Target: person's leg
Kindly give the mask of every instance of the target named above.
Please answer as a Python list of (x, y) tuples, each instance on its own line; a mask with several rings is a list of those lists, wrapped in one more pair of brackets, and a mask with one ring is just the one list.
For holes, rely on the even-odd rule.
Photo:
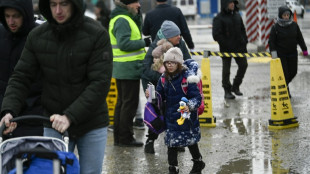
[(281, 61), (282, 67), (283, 72), (286, 83), (286, 87), (287, 87), (289, 97), (291, 98), (290, 89), (289, 91), (289, 86), (288, 86), (290, 81), (289, 78), (290, 80), (289, 68), (289, 64), (288, 59), (290, 58), (285, 57), (281, 55), (282, 56), (279, 56)]
[(233, 92), (237, 95), (243, 95), (240, 91), (239, 87), (240, 87), (241, 84), (245, 74), (248, 66), (247, 59), (248, 58), (235, 57), (237, 58), (234, 58), (238, 66), (238, 69), (235, 77), (233, 83), (232, 88), (232, 92)]
[(139, 97), (139, 101), (136, 113), (135, 118), (135, 120), (139, 119), (143, 120), (142, 113), (142, 101), (140, 99), (140, 95)]
[(114, 118), (113, 132), (114, 136), (114, 145), (118, 145), (119, 143), (119, 138), (120, 116), (122, 104), (123, 92), (122, 90), (123, 82), (122, 80), (116, 79), (116, 84), (118, 93), (117, 96), (117, 102), (115, 107)]
[(201, 158), (201, 156), (197, 142), (196, 144), (188, 146), (188, 148), (191, 154), (193, 159), (197, 159)]
[(177, 156), (178, 158), (178, 152), (177, 147), (168, 147), (168, 159), (169, 169), (169, 173), (177, 173), (175, 174), (179, 173), (178, 165), (178, 161)]
[(188, 147), (193, 159), (191, 160), (194, 162), (192, 170), (191, 169), (190, 174), (202, 173), (200, 172), (205, 168), (205, 164), (202, 160), (202, 157), (199, 150), (198, 144), (196, 142), (196, 144), (189, 146)]
[(296, 57), (293, 58), (292, 56), (291, 58), (287, 59), (287, 63), (288, 75), (287, 82), (286, 80), (287, 85), (293, 80), (297, 73), (298, 69), (298, 58)]
[(143, 130), (145, 129), (143, 120), (142, 111), (142, 102), (140, 98), (140, 95), (139, 97), (139, 102), (137, 110), (135, 116), (135, 120), (133, 126), (136, 129)]
[(287, 64), (286, 69), (287, 67), (287, 75), (285, 76), (287, 87), (289, 97), (291, 98), (291, 95), (289, 87), (289, 83), (293, 80), (297, 73), (298, 69), (298, 58), (297, 56), (295, 57), (291, 57), (286, 59)]
[(119, 135), (119, 139), (120, 145), (129, 146), (141, 146), (144, 144), (142, 143), (136, 143), (136, 142), (133, 136), (134, 135), (133, 130), (133, 121), (138, 106), (139, 98), (140, 84), (140, 80), (123, 80), (123, 84), (122, 89), (121, 89), (123, 93), (121, 110), (120, 111), (120, 116)]
[(283, 57), (281, 56), (280, 58), (282, 66), (283, 71), (287, 85), (289, 83), (287, 83), (289, 78), (289, 74), (288, 69), (289, 71), (288, 66), (288, 61), (286, 60), (289, 60), (285, 57)]
[(231, 62), (232, 58), (231, 57), (227, 58), (229, 57), (226, 57), (222, 58), (222, 66), (223, 64), (222, 71), (222, 86), (224, 89), (225, 93), (224, 98), (227, 99), (234, 99), (235, 97), (231, 92), (231, 88), (232, 86), (230, 82), (230, 74)]
[(228, 57), (223, 57), (222, 60), (222, 84), (223, 88), (227, 88), (227, 89), (231, 88), (232, 84), (231, 86), (230, 80), (230, 76), (231, 62), (232, 58)]
[(102, 171), (102, 167), (104, 159), (104, 155), (107, 139), (107, 127), (103, 127), (105, 128), (101, 128), (93, 130), (80, 137), (76, 140), (77, 148), (79, 156), (80, 169), (80, 173), (83, 174), (101, 174)]
[(148, 137), (146, 141), (144, 150), (146, 154), (147, 153), (153, 154), (155, 153), (154, 146), (154, 141), (158, 138), (158, 134), (157, 134), (153, 132), (149, 129), (148, 130), (148, 135), (145, 135)]

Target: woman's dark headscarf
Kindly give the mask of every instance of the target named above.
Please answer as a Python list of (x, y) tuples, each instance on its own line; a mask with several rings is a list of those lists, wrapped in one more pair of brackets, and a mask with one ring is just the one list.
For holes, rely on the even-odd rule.
[[(292, 14), (293, 14), (291, 10), (285, 5), (278, 8), (278, 14), (277, 23), (281, 26), (285, 26), (289, 25), (293, 22), (292, 18)], [(282, 16), (284, 13), (288, 13), (287, 12), (291, 15), (290, 16), (288, 20), (282, 18)]]

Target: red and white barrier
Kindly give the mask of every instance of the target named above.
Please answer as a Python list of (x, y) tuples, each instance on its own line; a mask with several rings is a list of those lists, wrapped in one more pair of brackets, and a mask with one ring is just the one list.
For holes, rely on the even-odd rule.
[(246, 29), (249, 42), (257, 42), (261, 44), (265, 47), (267, 51), (269, 47), (268, 42), (271, 28), (274, 22), (274, 20), (268, 18), (267, 4), (267, 0), (246, 0)]
[(253, 42), (257, 41), (257, 40), (259, 36), (259, 29), (258, 31), (259, 24), (258, 7), (258, 0), (247, 0), (245, 6), (246, 4), (246, 29), (248, 40), (249, 42)]

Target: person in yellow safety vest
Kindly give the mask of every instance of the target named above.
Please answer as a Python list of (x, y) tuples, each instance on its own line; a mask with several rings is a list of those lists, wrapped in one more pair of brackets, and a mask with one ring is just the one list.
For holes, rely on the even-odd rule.
[(142, 72), (143, 62), (146, 52), (144, 47), (148, 47), (151, 42), (151, 38), (142, 38), (141, 32), (142, 24), (142, 16), (140, 12), (140, 3), (136, 0), (115, 0), (115, 8), (111, 13), (111, 19), (109, 25), (109, 32), (113, 53), (113, 70), (112, 77), (116, 79), (116, 83), (118, 92), (117, 103), (115, 108), (114, 121), (114, 145), (128, 147), (142, 147), (143, 143), (135, 140), (133, 130), (133, 119), (135, 116), (139, 101), (140, 80), (140, 76)]

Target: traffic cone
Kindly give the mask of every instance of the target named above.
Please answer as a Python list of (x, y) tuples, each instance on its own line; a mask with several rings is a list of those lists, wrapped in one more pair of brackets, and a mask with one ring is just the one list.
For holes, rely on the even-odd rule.
[(114, 123), (114, 118), (115, 108), (117, 100), (117, 94), (116, 79), (112, 78), (111, 77), (111, 82), (110, 89), (106, 98), (107, 105), (108, 109), (109, 118), (110, 122), (110, 125), (113, 125)]
[(271, 89), (271, 118), (269, 121), (269, 128), (272, 129), (283, 129), (287, 128), (298, 127), (299, 125), (297, 119), (297, 117), (294, 117), (292, 108), (288, 92), (284, 75), (280, 59), (278, 58), (276, 59), (272, 59), (270, 63), (270, 71), (271, 83), (270, 81)]
[(293, 21), (297, 23), (297, 15), (295, 10), (294, 12), (294, 16)]
[(204, 97), (204, 104), (205, 106), (203, 114), (199, 116), (199, 121), (201, 126), (204, 127), (216, 127), (216, 119), (213, 115), (212, 108), (212, 102), (211, 83), (210, 62), (209, 58), (203, 58), (201, 63), (202, 79), (202, 89)]

